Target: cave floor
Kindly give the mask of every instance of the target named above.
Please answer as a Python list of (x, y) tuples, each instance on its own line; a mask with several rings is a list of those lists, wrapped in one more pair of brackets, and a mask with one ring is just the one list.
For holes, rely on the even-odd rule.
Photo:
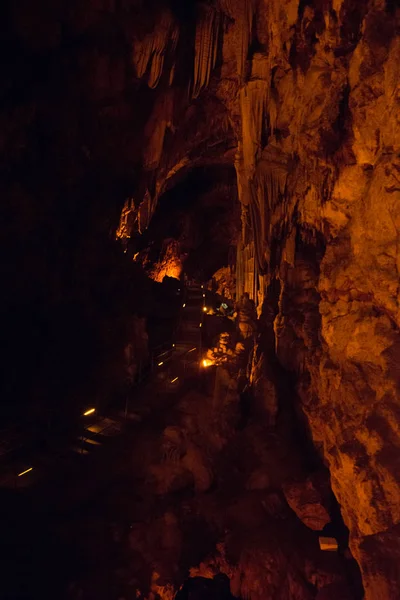
[[(54, 597), (72, 600), (116, 600), (132, 598), (171, 598), (188, 575), (212, 576), (219, 571), (227, 573), (237, 591), (251, 598), (313, 599), (327, 585), (344, 600), (356, 597), (347, 593), (346, 581), (352, 576), (344, 558), (334, 553), (320, 553), (317, 533), (307, 528), (287, 506), (280, 490), (284, 479), (305, 471), (302, 457), (289, 435), (290, 427), (284, 414), (273, 429), (256, 420), (237, 430), (237, 406), (216, 406), (213, 394), (213, 371), (198, 371), (201, 348), (199, 332), (203, 299), (200, 289), (194, 288), (188, 292), (174, 358), (156, 370), (154, 377), (129, 404), (129, 419), (122, 435), (82, 456), (77, 467), (24, 490), (7, 490), (7, 521), (4, 530), (15, 560), (8, 559), (8, 575), (3, 581), (4, 597), (28, 599)], [(267, 586), (272, 595), (267, 596), (256, 587)], [(26, 549), (21, 553), (21, 538)]]
[[(126, 421), (119, 413), (96, 419), (73, 444), (56, 455), (26, 450), (24, 457), (5, 465), (1, 472), (0, 489), (5, 521), (2, 557), (12, 548), (9, 562), (9, 577), (5, 578), (1, 597), (14, 598), (37, 598), (36, 581), (44, 595), (50, 581), (49, 596), (53, 597), (55, 587), (61, 589), (75, 574), (90, 573), (92, 564), (98, 569), (98, 560), (93, 561), (93, 549), (87, 554), (84, 549), (87, 543), (91, 547), (92, 535), (100, 535), (104, 524), (120, 523), (122, 513), (124, 525), (129, 527), (135, 517), (130, 510), (122, 511), (120, 504), (126, 502), (131, 507), (143, 502), (143, 497), (136, 491), (141, 489), (146, 478), (143, 468), (151, 455), (156, 454), (163, 429), (174, 419), (173, 407), (198, 384), (198, 357), (200, 349), (200, 324), (203, 298), (200, 287), (195, 287), (186, 296), (187, 310), (183, 310), (174, 354), (161, 368), (157, 367), (153, 377), (131, 398)], [(15, 532), (23, 530), (27, 548), (22, 557)], [(14, 474), (25, 470), (25, 465), (33, 465), (33, 470), (19, 479)], [(46, 575), (42, 560), (47, 560), (52, 566), (52, 576)], [(107, 564), (110, 557), (102, 546), (103, 557)], [(118, 503), (118, 516), (111, 514)], [(97, 574), (90, 586), (96, 588)], [(146, 506), (152, 511), (147, 497)], [(102, 547), (96, 542), (93, 547)]]

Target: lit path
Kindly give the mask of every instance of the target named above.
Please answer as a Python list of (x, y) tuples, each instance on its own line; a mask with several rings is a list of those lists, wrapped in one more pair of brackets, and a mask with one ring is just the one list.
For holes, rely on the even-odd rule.
[(130, 442), (131, 437), (136, 435), (145, 421), (162, 418), (163, 412), (173, 405), (196, 384), (201, 352), (201, 337), (205, 292), (199, 284), (187, 288), (183, 302), (181, 318), (173, 352), (159, 357), (155, 362), (153, 375), (145, 385), (129, 399), (126, 412), (112, 413), (100, 418), (93, 413), (82, 417), (82, 433), (66, 446), (64, 441), (59, 447), (51, 445), (50, 449), (21, 451), (19, 458), (0, 466), (0, 488), (28, 489), (35, 493), (43, 489), (56, 488), (62, 490), (66, 485), (71, 486), (75, 478), (79, 478), (79, 472), (88, 482), (96, 480), (103, 467)]
[[(152, 377), (130, 399), (128, 416), (113, 414), (101, 419), (92, 419), (94, 414), (88, 415), (84, 431), (85, 439), (84, 445), (77, 437), (74, 446), (60, 448), (59, 452), (31, 454), (26, 464), (34, 469), (17, 479), (17, 489), (0, 487), (0, 502), (7, 508), (2, 511), (2, 536), (6, 541), (10, 567), (0, 583), (0, 596), (12, 599), (64, 598), (66, 588), (73, 580), (83, 585), (88, 582), (90, 593), (84, 598), (105, 597), (103, 587), (115, 579), (115, 544), (109, 542), (110, 529), (116, 524), (128, 536), (132, 522), (151, 523), (171, 498), (159, 496), (155, 485), (149, 479), (152, 464), (159, 464), (163, 432), (165, 428), (179, 423), (182, 401), (194, 394), (200, 403), (205, 397), (198, 392), (200, 351), (199, 347), (203, 307), (203, 292), (198, 286), (187, 290), (173, 356), (162, 365), (155, 367)], [(2, 593), (4, 587), (12, 590), (12, 594)], [(20, 589), (29, 589), (30, 594), (19, 593)], [(120, 597), (112, 592), (107, 598)], [(51, 595), (43, 592), (44, 588), (51, 591)]]

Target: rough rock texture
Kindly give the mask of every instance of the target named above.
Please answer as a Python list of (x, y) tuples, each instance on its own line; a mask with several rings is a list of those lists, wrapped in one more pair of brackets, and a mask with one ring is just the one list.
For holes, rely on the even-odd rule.
[[(236, 165), (243, 229), (238, 249), (237, 279), (239, 291), (245, 289), (262, 305), (272, 281), (277, 277), (281, 285), (274, 327), (277, 356), (284, 367), (296, 377), (300, 409), (306, 414), (312, 437), (330, 469), (333, 488), (351, 533), (350, 545), (363, 571), (366, 599), (394, 598), (400, 582), (387, 557), (384, 540), (392, 547), (400, 515), (398, 460), (400, 445), (398, 422), (399, 371), (396, 358), (399, 353), (399, 145), (399, 83), (400, 46), (396, 3), (335, 1), (302, 3), (297, 0), (248, 2), (231, 1), (214, 6), (226, 15), (219, 76), (211, 77), (204, 107), (213, 93), (226, 108), (228, 122), (237, 139)], [(207, 49), (201, 67), (201, 86), (207, 84), (215, 38), (204, 29), (196, 41), (197, 53)]]
[[(207, 279), (222, 265), (230, 265), (233, 272), (236, 258), (236, 243), (240, 226), (240, 207), (237, 197), (235, 170), (232, 165), (210, 165), (193, 167), (181, 180), (177, 180), (172, 188), (163, 193), (158, 203), (156, 211), (147, 230), (140, 236), (134, 236), (134, 240), (126, 239), (128, 245), (140, 250), (139, 259), (142, 263), (144, 256), (147, 263), (146, 268), (150, 269), (153, 264), (156, 270), (162, 261), (168, 245), (173, 246), (175, 241), (175, 252), (188, 276), (203, 281)], [(128, 225), (119, 230), (122, 238)]]
[[(364, 7), (365, 17), (356, 23), (343, 2), (333, 15), (320, 7), (307, 7), (297, 15), (296, 36), (287, 54), (282, 51), (283, 22), (266, 21), (269, 33), (268, 59), (273, 67), (272, 98), (267, 105), (271, 122), (269, 141), (253, 174), (252, 194), (259, 195), (255, 205), (266, 228), (260, 238), (252, 228), (260, 259), (253, 276), (267, 269), (266, 284), (275, 272), (281, 281), (279, 309), (275, 322), (277, 356), (285, 367), (297, 375), (302, 408), (307, 415), (312, 434), (330, 468), (334, 492), (342, 508), (342, 514), (351, 532), (351, 547), (363, 571), (366, 598), (394, 598), (400, 582), (381, 544), (386, 537), (396, 557), (399, 551), (392, 546), (399, 517), (399, 446), (398, 415), (399, 373), (395, 357), (399, 352), (399, 211), (398, 156), (400, 136), (398, 70), (400, 47), (395, 31), (396, 18), (384, 6)], [(243, 200), (251, 212), (254, 200)], [(291, 164), (282, 180), (283, 164)], [(279, 166), (269, 163), (271, 151)], [(247, 289), (254, 290), (254, 278)], [(269, 15), (274, 3), (268, 3)], [(260, 19), (260, 30), (266, 26)]]
[(182, 262), (180, 256), (180, 251), (179, 244), (174, 240), (168, 240), (164, 246), (160, 260), (153, 268), (151, 272), (151, 278), (161, 283), (165, 277), (175, 278), (175, 279), (179, 280), (182, 273)]
[[(396, 0), (221, 0), (185, 3), (150, 0), (98, 0), (30, 3), (22, 0), (3, 3), (1, 10), (1, 45), (4, 69), (1, 98), (0, 164), (5, 212), (2, 234), (3, 279), (8, 283), (1, 301), (6, 314), (6, 397), (30, 397), (47, 409), (72, 371), (79, 374), (65, 398), (98, 386), (95, 372), (80, 371), (87, 356), (109, 369), (110, 389), (118, 381), (132, 317), (140, 304), (131, 289), (144, 278), (131, 268), (138, 235), (148, 227), (160, 198), (197, 167), (235, 165), (243, 228), (237, 242), (236, 280), (238, 295), (247, 290), (258, 305), (260, 336), (251, 380), (256, 383), (259, 411), (268, 413), (270, 427), (279, 413), (278, 366), (293, 384), (292, 407), (330, 471), (332, 487), (350, 534), (350, 547), (361, 568), (366, 600), (390, 600), (398, 596), (400, 543), (399, 315), (400, 141), (400, 58), (399, 9)], [(19, 376), (21, 339), (28, 357), (24, 381)], [(320, 592), (320, 598), (339, 593), (334, 580), (330, 591)], [(249, 584), (243, 591), (255, 598), (263, 596)], [(275, 566), (271, 563), (271, 586), (278, 586)], [(286, 592), (289, 597), (296, 597), (296, 581)], [(37, 353), (38, 340), (46, 346), (45, 353)], [(115, 232), (125, 245), (114, 244)], [(219, 383), (229, 389), (229, 377)]]
[[(166, 418), (175, 424), (165, 427), (161, 437), (148, 440), (149, 436), (139, 439), (134, 458), (135, 476), (139, 476), (138, 469), (147, 475), (144, 484), (139, 478), (136, 493), (139, 497), (130, 509), (135, 521), (129, 532), (130, 563), (129, 576), (136, 586), (138, 597), (151, 598), (150, 590), (164, 600), (172, 598), (187, 574), (209, 578), (224, 572), (229, 577), (231, 592), (235, 597), (261, 599), (278, 598), (306, 600), (320, 597), (333, 598), (333, 590), (341, 591), (343, 598), (355, 598), (353, 586), (356, 578), (352, 572), (354, 560), (337, 553), (321, 553), (318, 544), (318, 534), (305, 526), (286, 502), (281, 488), (293, 489), (293, 477), (306, 477), (308, 459), (301, 444), (293, 435), (295, 424), (286, 410), (282, 410), (275, 426), (271, 428), (255, 414), (246, 427), (238, 430), (238, 401), (235, 360), (231, 359), (220, 372), (211, 396), (192, 390), (175, 406), (173, 415)], [(327, 480), (316, 472), (311, 479), (313, 492), (320, 499)], [(199, 598), (210, 597), (199, 593)]]
[(329, 502), (330, 490), (329, 483), (325, 481), (321, 474), (316, 473), (310, 476), (303, 481), (291, 482), (286, 483), (283, 488), (287, 502), (304, 524), (316, 531), (321, 531), (331, 520), (329, 512), (330, 510)]
[(223, 267), (215, 272), (211, 283), (209, 287), (219, 295), (224, 298), (233, 300), (236, 296), (236, 279), (234, 270), (230, 267)]

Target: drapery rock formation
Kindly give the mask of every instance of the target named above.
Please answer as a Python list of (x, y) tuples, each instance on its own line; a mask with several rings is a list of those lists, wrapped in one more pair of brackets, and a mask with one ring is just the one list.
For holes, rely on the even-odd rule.
[[(109, 388), (118, 378), (127, 345), (142, 343), (129, 337), (133, 317), (143, 310), (132, 289), (145, 280), (132, 263), (139, 237), (149, 227), (160, 200), (197, 168), (235, 168), (242, 227), (237, 240), (236, 297), (247, 291), (257, 305), (259, 337), (249, 376), (260, 412), (272, 427), (280, 410), (278, 373), (291, 380), (293, 409), (329, 471), (332, 488), (350, 535), (350, 549), (361, 568), (366, 600), (390, 600), (398, 597), (400, 546), (400, 383), (399, 288), (400, 256), (400, 62), (399, 9), (397, 0), (232, 0), (188, 1), (94, 0), (31, 4), (22, 0), (3, 4), (1, 41), (4, 70), (2, 88), (0, 158), (5, 215), (2, 237), (5, 291), (1, 301), (6, 314), (7, 379), (4, 395), (13, 399), (16, 390), (47, 408), (62, 386), (62, 402), (96, 388), (96, 370), (81, 369), (87, 355), (110, 370)], [(35, 359), (39, 339), (54, 349), (54, 330), (62, 340), (47, 361)], [(27, 372), (22, 386), (19, 375), (21, 339), (26, 340)], [(73, 368), (80, 373), (70, 390), (63, 386)], [(255, 599), (265, 592), (249, 585), (241, 590)], [(292, 584), (286, 596), (296, 597), (296, 583)], [(86, 344), (79, 344), (71, 331), (79, 332)], [(75, 362), (70, 358), (76, 345), (81, 349)]]

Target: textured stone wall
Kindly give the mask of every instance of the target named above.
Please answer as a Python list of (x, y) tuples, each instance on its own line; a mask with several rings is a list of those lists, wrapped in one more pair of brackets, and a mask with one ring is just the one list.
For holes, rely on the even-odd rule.
[[(395, 564), (398, 559), (399, 487), (399, 330), (399, 275), (400, 177), (399, 68), (400, 62), (399, 15), (396, 3), (379, 0), (370, 2), (299, 0), (246, 2), (231, 0), (213, 6), (223, 12), (219, 72), (213, 75), (201, 98), (217, 97), (229, 114), (229, 126), (237, 139), (236, 166), (243, 227), (242, 236), (243, 252), (239, 257), (244, 287), (262, 304), (274, 279), (281, 283), (278, 313), (274, 324), (276, 351), (281, 364), (296, 375), (301, 408), (306, 414), (314, 442), (329, 467), (334, 491), (351, 534), (351, 547), (362, 569), (367, 599), (394, 598), (399, 584)], [(203, 25), (194, 48), (204, 57), (193, 78), (206, 87), (215, 39)]]
[[(333, 488), (349, 531), (351, 548), (361, 567), (367, 600), (388, 600), (398, 596), (400, 497), (399, 364), (400, 92), (399, 8), (394, 0), (227, 0), (185, 3), (97, 0), (70, 3), (20, 0), (1, 6), (1, 42), (3, 61), (0, 158), (5, 215), (2, 240), (6, 294), (1, 299), (9, 315), (7, 368), (17, 381), (20, 344), (29, 326), (28, 356), (35, 356), (37, 313), (46, 331), (56, 330), (61, 315), (67, 311), (69, 322), (100, 323), (106, 332), (115, 325), (115, 312), (132, 316), (124, 301), (111, 308), (102, 299), (127, 296), (124, 284), (132, 275), (112, 243), (121, 207), (128, 200), (130, 215), (122, 230), (127, 237), (147, 227), (161, 194), (196, 165), (235, 164), (242, 214), (239, 265), (242, 280), (260, 304), (261, 325), (275, 315), (267, 337), (281, 365), (294, 376), (299, 398), (297, 409), (305, 414), (313, 440), (330, 470)], [(116, 364), (127, 340), (123, 323), (114, 355)], [(50, 368), (30, 360), (27, 380)], [(279, 296), (270, 309), (270, 288), (280, 281)]]
[[(398, 536), (400, 485), (398, 463), (400, 455), (399, 418), (399, 228), (400, 224), (399, 145), (399, 69), (400, 47), (395, 13), (382, 3), (368, 4), (335, 3), (312, 3), (304, 5), (264, 2), (257, 7), (257, 38), (263, 50), (248, 64), (252, 74), (248, 84), (251, 109), (241, 98), (242, 131), (237, 164), (245, 215), (255, 211), (247, 232), (259, 248), (255, 276), (260, 275), (260, 292), (276, 277), (281, 281), (281, 293), (275, 325), (277, 355), (281, 363), (297, 376), (302, 410), (306, 413), (313, 438), (330, 469), (333, 488), (351, 533), (351, 547), (362, 569), (366, 598), (381, 599), (395, 598), (399, 584), (395, 566), (400, 552)], [(259, 127), (259, 97), (264, 105), (265, 144)], [(263, 81), (266, 72), (268, 92), (260, 84), (254, 98), (254, 81)], [(269, 67), (259, 68), (263, 60)]]

